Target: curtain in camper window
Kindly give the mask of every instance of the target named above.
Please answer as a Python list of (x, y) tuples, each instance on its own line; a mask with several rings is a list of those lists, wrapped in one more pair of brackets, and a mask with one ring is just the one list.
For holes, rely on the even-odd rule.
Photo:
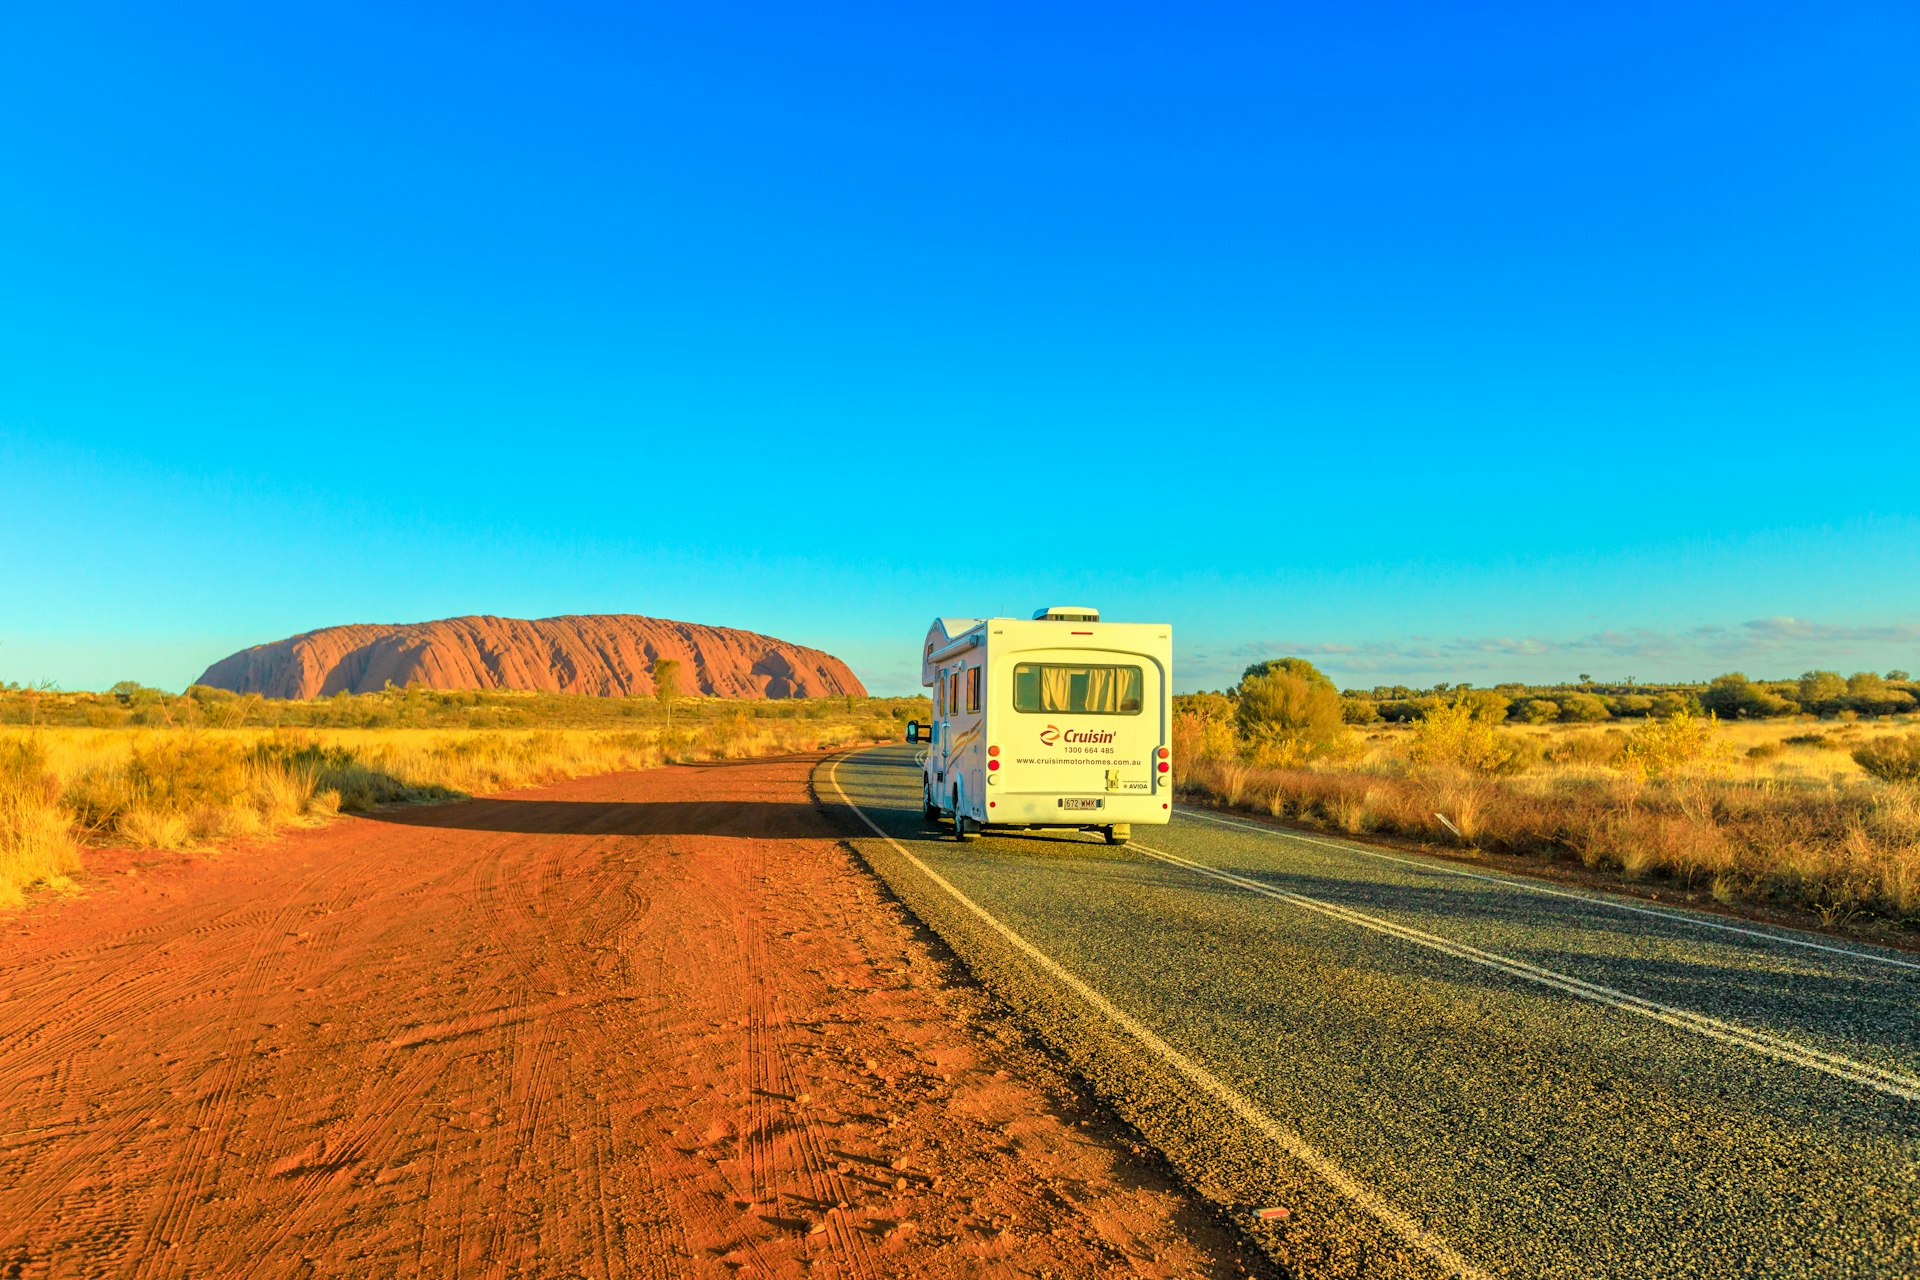
[(1143, 672), (1138, 666), (1087, 666), (1060, 664), (1018, 664), (1014, 674), (1015, 706), (1016, 711), (1079, 714), (1137, 714), (1142, 710)]

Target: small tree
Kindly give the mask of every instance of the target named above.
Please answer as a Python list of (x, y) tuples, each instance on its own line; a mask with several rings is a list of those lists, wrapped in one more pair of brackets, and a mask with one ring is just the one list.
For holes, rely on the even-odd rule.
[(1791, 704), (1749, 679), (1741, 672), (1731, 672), (1715, 678), (1699, 700), (1705, 710), (1721, 718), (1755, 718), (1783, 714)]
[(679, 694), (679, 660), (658, 656), (650, 667), (655, 696), (665, 712), (668, 726), (671, 730), (673, 701)]
[(1858, 672), (1846, 681), (1847, 704), (1861, 715), (1889, 715), (1911, 710), (1915, 704), (1912, 696), (1906, 690), (1890, 688), (1881, 676), (1868, 672)]
[(1823, 716), (1829, 716), (1845, 708), (1849, 685), (1836, 671), (1812, 670), (1802, 674), (1798, 682), (1797, 699), (1806, 711)]
[(1297, 658), (1283, 658), (1249, 666), (1240, 684), (1236, 719), (1242, 736), (1257, 755), (1290, 762), (1336, 750), (1348, 740), (1339, 695), (1331, 681), (1308, 662)]

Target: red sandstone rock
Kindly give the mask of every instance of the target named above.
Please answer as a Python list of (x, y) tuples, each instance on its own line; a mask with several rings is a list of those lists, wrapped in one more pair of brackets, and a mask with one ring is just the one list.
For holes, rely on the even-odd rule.
[(330, 627), (244, 650), (210, 666), (198, 684), (280, 698), (313, 698), (341, 692), (362, 693), (419, 681), (432, 688), (534, 690), (617, 696), (653, 693), (650, 669), (657, 656), (679, 660), (682, 693), (749, 699), (865, 694), (865, 688), (841, 660), (823, 652), (742, 630), (620, 614), (568, 616), (534, 620), (473, 616), (413, 624), (364, 624)]

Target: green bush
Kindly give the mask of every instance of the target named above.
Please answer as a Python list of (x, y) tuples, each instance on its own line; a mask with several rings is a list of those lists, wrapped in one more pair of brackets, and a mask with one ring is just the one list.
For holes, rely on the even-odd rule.
[(134, 748), (125, 769), (126, 779), (135, 801), (157, 811), (188, 812), (201, 805), (222, 805), (246, 789), (246, 754), (238, 745), (213, 739), (190, 737)]
[(1606, 705), (1597, 695), (1570, 692), (1561, 698), (1559, 704), (1559, 717), (1562, 722), (1573, 723), (1595, 722), (1610, 718)]
[(1920, 785), (1920, 731), (1897, 737), (1886, 737), (1859, 747), (1852, 752), (1852, 758), (1869, 774), (1886, 782)]
[(1699, 700), (1705, 710), (1723, 719), (1742, 718), (1755, 718), (1787, 714), (1794, 704), (1750, 680), (1741, 672), (1731, 672), (1715, 678)]
[[(1494, 729), (1495, 720), (1483, 716), (1468, 693), (1462, 693), (1450, 702), (1429, 712), (1416, 726), (1409, 755), (1416, 763), (1486, 773), (1498, 772), (1507, 766), (1513, 754), (1508, 735)], [(1504, 718), (1506, 699), (1500, 698), (1500, 718)]]
[(1346, 744), (1347, 733), (1338, 692), (1330, 680), (1304, 659), (1284, 658), (1249, 666), (1240, 684), (1236, 718), (1241, 735), (1260, 758), (1298, 760), (1332, 751)]
[(1804, 710), (1820, 716), (1832, 715), (1847, 706), (1848, 684), (1836, 671), (1812, 670), (1802, 674), (1798, 682), (1797, 698)]
[(1379, 707), (1372, 699), (1357, 697), (1341, 697), (1340, 703), (1343, 720), (1350, 725), (1367, 725), (1381, 722), (1382, 716)]
[(1697, 716), (1705, 713), (1697, 697), (1691, 694), (1675, 691), (1664, 691), (1653, 696), (1650, 714), (1656, 717), (1664, 719), (1683, 713)]
[(1858, 672), (1847, 679), (1846, 686), (1846, 702), (1848, 707), (1862, 715), (1876, 716), (1897, 714), (1915, 709), (1915, 699), (1906, 690), (1891, 688), (1880, 675), (1868, 672)]
[(1467, 706), (1475, 720), (1488, 724), (1498, 724), (1505, 720), (1512, 705), (1512, 699), (1492, 689), (1464, 689), (1457, 696), (1457, 700)]
[(1620, 754), (1622, 768), (1650, 777), (1668, 775), (1690, 765), (1715, 763), (1724, 757), (1724, 748), (1716, 739), (1717, 721), (1711, 716), (1700, 718), (1683, 709), (1668, 718), (1647, 718), (1628, 733)]

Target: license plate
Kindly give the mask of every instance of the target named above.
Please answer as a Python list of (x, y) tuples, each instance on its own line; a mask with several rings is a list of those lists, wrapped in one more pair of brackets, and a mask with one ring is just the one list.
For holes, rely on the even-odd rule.
[(1095, 798), (1063, 798), (1059, 800), (1060, 809), (1069, 810), (1097, 810), (1102, 808), (1104, 804), (1103, 799)]

